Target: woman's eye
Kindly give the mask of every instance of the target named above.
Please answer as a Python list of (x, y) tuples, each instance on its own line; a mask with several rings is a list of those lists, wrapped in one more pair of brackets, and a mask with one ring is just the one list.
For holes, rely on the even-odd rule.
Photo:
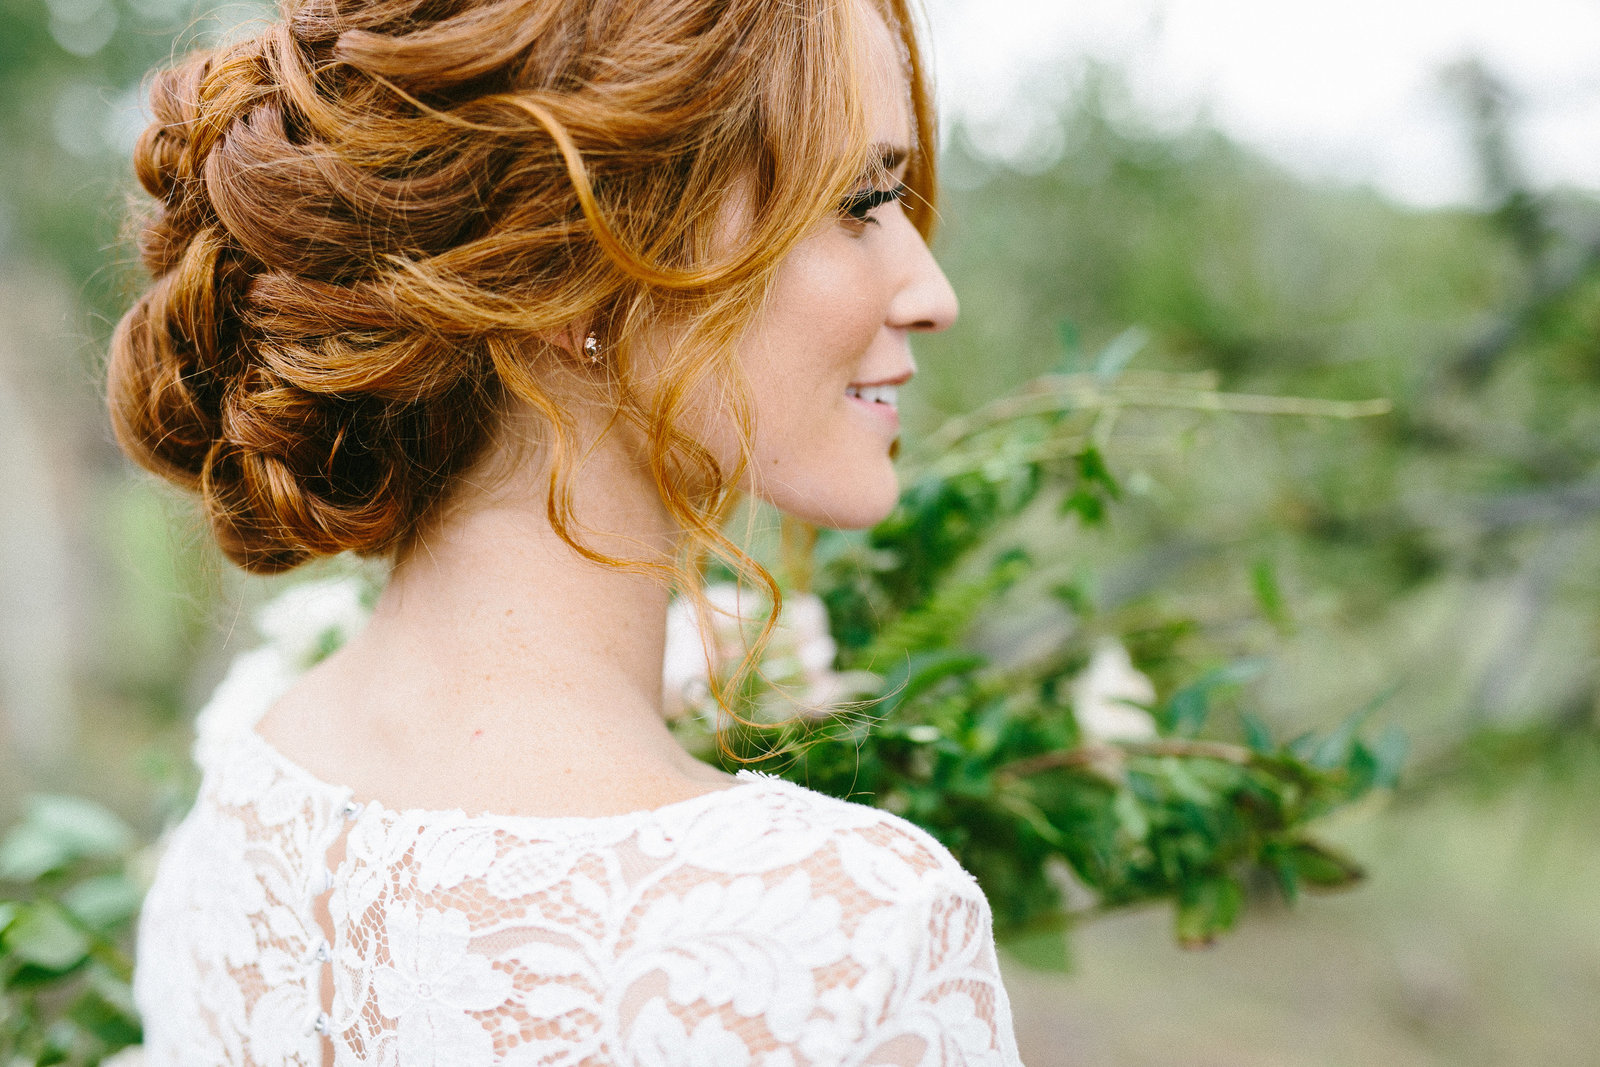
[(879, 207), (902, 198), (908, 190), (902, 182), (889, 189), (869, 188), (854, 193), (844, 199), (840, 205), (841, 218), (858, 223), (877, 222), (870, 214)]

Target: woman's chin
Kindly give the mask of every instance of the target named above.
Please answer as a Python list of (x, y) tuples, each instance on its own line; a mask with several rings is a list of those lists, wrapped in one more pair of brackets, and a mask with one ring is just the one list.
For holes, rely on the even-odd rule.
[(874, 526), (888, 517), (898, 502), (899, 492), (898, 480), (892, 467), (885, 462), (883, 472), (875, 472), (875, 476), (831, 481), (817, 492), (810, 494), (785, 494), (789, 499), (775, 499), (771, 502), (791, 516), (821, 527), (845, 530), (864, 529)]

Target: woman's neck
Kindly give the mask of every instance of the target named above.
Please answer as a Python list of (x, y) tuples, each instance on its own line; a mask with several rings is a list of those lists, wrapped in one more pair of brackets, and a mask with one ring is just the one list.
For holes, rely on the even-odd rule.
[(400, 657), (395, 667), (414, 665), (415, 671), (447, 691), (440, 696), (486, 712), (498, 708), (522, 722), (537, 701), (542, 717), (555, 714), (573, 694), (587, 723), (595, 723), (597, 702), (613, 714), (659, 721), (667, 590), (657, 579), (586, 560), (553, 532), (540, 508), (496, 507), (465, 516), (422, 544), (394, 571), (363, 638), (368, 654)]
[[(305, 742), (341, 770), (340, 780), (391, 804), (544, 814), (632, 810), (678, 799), (690, 780), (704, 785), (724, 779), (685, 754), (660, 717), (667, 590), (660, 579), (587, 560), (557, 535), (546, 515), (542, 472), (533, 469), (456, 508), (397, 565), (366, 630), (318, 668), (263, 722), (262, 732), (281, 747)], [(583, 527), (573, 532), (597, 550), (628, 559), (668, 563), (677, 544), (677, 532), (646, 473), (619, 447), (594, 451), (576, 481), (575, 515)], [(605, 797), (585, 797), (582, 790), (595, 781), (605, 785)]]

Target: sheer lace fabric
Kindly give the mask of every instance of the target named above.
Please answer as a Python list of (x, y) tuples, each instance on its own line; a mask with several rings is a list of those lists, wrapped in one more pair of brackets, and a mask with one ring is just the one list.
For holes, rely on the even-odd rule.
[(915, 826), (886, 813), (745, 771), (731, 788), (651, 811), (601, 818), (533, 818), (392, 809), (355, 803), (348, 790), (322, 782), (282, 757), (249, 727), (283, 685), (265, 652), (231, 676), (203, 716), (197, 753), (205, 778), (196, 807), (172, 835), (142, 915), (135, 995), (146, 1024), (146, 1064), (285, 1064), (504, 1065), (1011, 1065), (1019, 1062), (994, 951), (990, 910), (980, 888), (941, 845)]

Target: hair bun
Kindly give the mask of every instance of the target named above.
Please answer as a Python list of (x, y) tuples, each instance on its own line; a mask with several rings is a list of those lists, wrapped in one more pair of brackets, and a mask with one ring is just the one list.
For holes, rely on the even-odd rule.
[[(548, 469), (546, 512), (556, 533), (591, 559), (608, 558), (579, 542), (574, 487), (591, 442), (579, 440), (575, 387), (612, 406), (611, 427), (633, 427), (663, 502), (697, 550), (745, 561), (720, 530), (720, 514), (751, 458), (750, 408), (737, 351), (787, 253), (832, 215), (875, 152), (858, 97), (857, 6), (819, 0), (280, 0), (284, 16), (253, 38), (183, 59), (151, 81), (152, 122), (136, 145), (133, 168), (156, 205), (138, 229), (138, 251), (154, 280), (116, 328), (109, 367), (109, 405), (118, 440), (138, 462), (199, 494), (223, 550), (247, 569), (275, 572), (322, 553), (383, 553), (409, 540), (487, 443), (507, 398), (528, 414)], [(873, 0), (903, 41), (913, 107), (906, 203), (932, 206), (934, 132), (905, 0)], [(580, 325), (606, 330), (606, 360), (570, 376), (546, 374), (548, 360), (566, 358), (551, 340)], [(710, 449), (697, 422), (701, 410), (730, 412), (736, 444)], [(749, 222), (732, 250), (718, 234), (736, 195)], [(665, 375), (642, 366), (642, 337), (668, 344)], [(912, 221), (927, 234), (933, 212), (919, 209)]]
[[(117, 440), (142, 465), (198, 494), (225, 554), (247, 569), (273, 573), (322, 554), (382, 552), (404, 537), (482, 437), (495, 391), (483, 381), (485, 363), (467, 342), (453, 351), (404, 324), (391, 296), (359, 281), (374, 232), (405, 233), (383, 218), (362, 220), (347, 195), (360, 175), (290, 129), (283, 90), (268, 83), (264, 49), (288, 43), (288, 55), (304, 60), (281, 25), (262, 38), (191, 58), (156, 76), (149, 91), (154, 119), (135, 146), (134, 172), (158, 205), (138, 231), (138, 252), (155, 280), (120, 322), (112, 341), (107, 396)], [(285, 71), (309, 82), (309, 70)]]

